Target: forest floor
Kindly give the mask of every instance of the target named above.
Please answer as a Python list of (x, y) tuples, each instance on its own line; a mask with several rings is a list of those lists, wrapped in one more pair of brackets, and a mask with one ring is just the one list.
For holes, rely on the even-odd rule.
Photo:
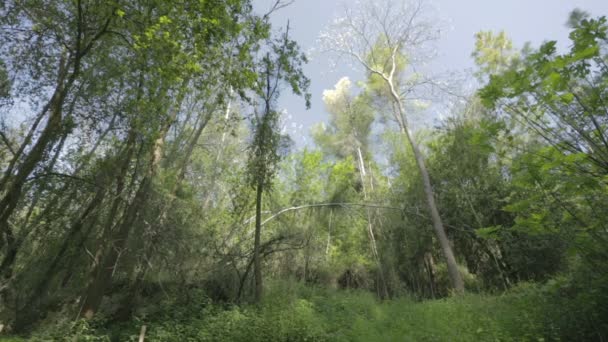
[[(27, 340), (50, 341), (60, 340), (79, 341), (137, 341), (141, 326), (147, 325), (146, 341), (399, 341), (536, 341), (553, 340), (542, 313), (542, 298), (534, 285), (521, 286), (502, 295), (469, 294), (462, 296), (436, 300), (418, 301), (406, 298), (379, 301), (370, 292), (333, 290), (304, 286), (297, 283), (281, 283), (275, 285), (266, 292), (266, 300), (260, 305), (247, 305), (235, 306), (211, 304), (208, 300), (190, 300), (186, 303), (178, 299), (168, 299), (155, 303), (139, 313), (139, 318), (127, 322), (117, 323), (101, 319), (91, 322), (48, 322), (29, 336)], [(22, 341), (22, 338), (0, 339), (0, 341)]]

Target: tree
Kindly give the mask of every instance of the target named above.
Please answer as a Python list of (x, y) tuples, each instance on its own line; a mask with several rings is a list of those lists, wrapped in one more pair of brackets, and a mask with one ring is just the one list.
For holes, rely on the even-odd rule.
[[(73, 93), (74, 87), (80, 81), (83, 74), (87, 72), (87, 60), (109, 33), (118, 17), (113, 6), (76, 2), (57, 2), (39, 1), (34, 4), (22, 4), (18, 2), (9, 1), (1, 10), (3, 24), (7, 24), (8, 28), (3, 30), (0, 39), (4, 50), (10, 53), (9, 67), (15, 76), (41, 80), (42, 87), (50, 87), (52, 96), (48, 97), (38, 88), (33, 86), (35, 95), (44, 103), (39, 110), (36, 121), (28, 135), (14, 155), (0, 180), (0, 233), (5, 244), (8, 259), (14, 258), (18, 243), (9, 221), (23, 195), (23, 190), (26, 180), (43, 159), (50, 148), (69, 132), (71, 117), (66, 114), (65, 103)], [(43, 118), (46, 122), (36, 141), (32, 143), (33, 134)], [(40, 46), (46, 46), (47, 58), (41, 58)], [(4, 273), (4, 281), (11, 275)], [(13, 34), (18, 31), (23, 31), (19, 36)]]
[(607, 198), (600, 189), (605, 188), (608, 169), (608, 137), (606, 133), (608, 125), (607, 102), (608, 68), (607, 64), (608, 28), (606, 17), (591, 19), (579, 11), (574, 11), (569, 20), (571, 48), (563, 53), (558, 53), (555, 41), (546, 42), (537, 49), (523, 52), (520, 62), (490, 77), (488, 83), (479, 91), (479, 95), (486, 105), (500, 115), (516, 121), (538, 139), (539, 143), (518, 161), (515, 176), (517, 185), (533, 190), (505, 208), (517, 215), (516, 223), (520, 228), (538, 232), (557, 233), (592, 264), (605, 257), (606, 227), (605, 216), (596, 214), (603, 211)]
[[(239, 1), (220, 5), (208, 2), (193, 2), (176, 6), (169, 4), (154, 9), (160, 13), (147, 19), (154, 23), (145, 29), (143, 36), (136, 35), (136, 51), (142, 53), (144, 61), (143, 72), (157, 64), (159, 72), (142, 80), (144, 100), (135, 107), (135, 115), (153, 114), (149, 121), (141, 121), (135, 117), (131, 123), (131, 132), (145, 132), (137, 155), (133, 153), (139, 173), (133, 175), (130, 192), (131, 198), (122, 209), (122, 214), (117, 222), (107, 225), (100, 240), (99, 253), (100, 257), (93, 270), (81, 309), (81, 316), (91, 319), (99, 307), (105, 290), (111, 283), (111, 278), (121, 253), (127, 249), (129, 236), (143, 214), (150, 199), (157, 191), (155, 183), (159, 173), (170, 130), (176, 122), (182, 109), (184, 98), (191, 88), (205, 92), (232, 87), (241, 91), (253, 85), (250, 78), (252, 71), (244, 69), (243, 76), (235, 77), (230, 53), (236, 53), (243, 68), (249, 67), (250, 57), (245, 47), (233, 48), (236, 42), (255, 44), (263, 37), (267, 26), (257, 18), (250, 19), (248, 2)], [(198, 116), (200, 123), (190, 144), (195, 144), (214, 110), (207, 115)], [(213, 69), (205, 71), (202, 66), (211, 63), (226, 62), (217, 66), (224, 73), (219, 78)], [(261, 25), (258, 31), (244, 30), (245, 24)], [(216, 103), (222, 103), (224, 96), (217, 96)], [(183, 31), (184, 27), (189, 28), (192, 34)], [(191, 151), (185, 153), (187, 163)], [(224, 47), (230, 57), (225, 58)], [(157, 102), (149, 95), (156, 95)], [(150, 12), (142, 12), (144, 17)], [(133, 147), (127, 146), (126, 152)], [(130, 157), (125, 162), (130, 163)]]
[(6, 68), (4, 61), (0, 58), (0, 105), (3, 105), (6, 100), (10, 98), (11, 82), (7, 73)]
[[(369, 202), (373, 195), (374, 181), (371, 153), (369, 143), (371, 128), (374, 118), (373, 111), (368, 102), (368, 98), (363, 95), (354, 97), (350, 94), (351, 83), (348, 78), (341, 78), (333, 90), (324, 90), (323, 99), (330, 116), (329, 127), (322, 124), (313, 128), (313, 136), (317, 144), (325, 151), (327, 156), (342, 159), (350, 157), (355, 164), (358, 176), (358, 189), (362, 196), (365, 203)], [(382, 297), (388, 297), (388, 292), (374, 232), (372, 210), (366, 207), (367, 223), (367, 231), (373, 258), (376, 263), (379, 281), (378, 289)]]
[[(80, 292), (85, 282), (82, 316), (91, 317), (97, 311), (106, 291), (117, 278), (135, 270), (138, 259), (153, 243), (138, 244), (139, 236), (133, 237), (133, 231), (148, 237), (163, 224), (168, 205), (157, 212), (153, 210), (160, 202), (172, 204), (163, 187), (167, 171), (177, 169), (179, 174), (168, 194), (177, 195), (191, 156), (208, 121), (226, 105), (226, 88), (242, 95), (254, 86), (253, 55), (258, 42), (267, 37), (269, 29), (267, 19), (252, 14), (250, 1), (188, 1), (173, 3), (158, 1), (10, 1), (0, 5), (2, 67), (0, 73), (3, 107), (5, 95), (24, 97), (37, 114), (22, 119), (28, 130), (22, 136), (2, 130), (2, 142), (17, 145), (6, 164), (2, 161), (3, 174), (0, 180), (0, 224), (4, 243), (0, 271), (2, 275), (3, 313), (14, 312), (18, 317), (17, 327), (29, 323), (45, 312), (50, 298), (57, 299), (56, 290), (70, 288), (72, 293)], [(7, 109), (12, 116), (23, 110), (9, 105)], [(35, 253), (25, 253), (41, 242)], [(169, 154), (166, 147), (181, 153)]]
[(491, 31), (481, 31), (475, 34), (475, 49), (471, 56), (474, 58), (475, 63), (479, 66), (479, 70), (475, 73), (478, 78), (486, 75), (490, 75), (504, 70), (518, 59), (518, 54), (514, 50), (513, 45), (511, 40), (503, 30), (496, 35)]
[(352, 58), (364, 68), (372, 80), (376, 79), (382, 87), (381, 91), (391, 101), (393, 118), (398, 124), (399, 130), (411, 148), (422, 180), (427, 206), (432, 219), (433, 226), (447, 264), (452, 286), (457, 293), (464, 292), (464, 286), (450, 242), (447, 237), (436, 202), (433, 188), (424, 157), (410, 127), (406, 106), (411, 96), (432, 82), (424, 78), (414, 70), (407, 69), (408, 64), (413, 66), (426, 51), (429, 42), (436, 39), (436, 31), (431, 23), (423, 17), (425, 7), (422, 1), (411, 2), (387, 0), (367, 3), (355, 9), (347, 9), (344, 17), (337, 20), (331, 31), (321, 36), (327, 49)]
[(300, 52), (297, 44), (289, 38), (289, 23), (280, 38), (269, 42), (268, 51), (260, 61), (257, 84), (253, 91), (262, 99), (262, 112), (258, 113), (256, 108), (253, 122), (254, 130), (253, 140), (250, 146), (251, 152), (248, 164), (249, 184), (255, 188), (256, 196), (256, 211), (253, 260), (254, 266), (255, 290), (255, 302), (261, 302), (263, 291), (263, 285), (261, 265), (261, 247), (262, 207), (263, 193), (271, 188), (274, 175), (283, 150), (287, 147), (285, 137), (281, 134), (279, 124), (280, 113), (275, 108), (275, 103), (279, 96), (281, 87), (285, 84), (289, 85), (294, 93), (305, 97), (307, 109), (310, 104), (310, 95), (306, 93), (310, 82), (304, 75), (300, 66), (307, 61), (305, 56)]
[[(558, 264), (568, 271), (567, 282), (559, 285), (560, 293), (574, 293), (577, 315), (568, 317), (563, 322), (565, 339), (592, 339), (605, 334), (608, 299), (606, 288), (608, 270), (606, 266), (608, 237), (606, 209), (608, 202), (607, 190), (608, 158), (608, 137), (606, 133), (608, 126), (608, 63), (608, 22), (605, 16), (592, 18), (577, 9), (570, 15), (570, 43), (567, 49), (560, 50), (555, 41), (548, 41), (535, 48), (524, 49), (519, 62), (490, 76), (486, 84), (478, 93), (483, 102), (499, 116), (515, 122), (530, 139), (522, 154), (513, 162), (512, 173), (513, 193), (508, 204), (504, 209), (515, 217), (512, 229), (536, 236), (549, 237), (559, 248), (551, 247), (554, 254), (552, 267)], [(583, 316), (588, 318), (583, 322), (576, 319)], [(571, 306), (563, 312), (573, 311)]]

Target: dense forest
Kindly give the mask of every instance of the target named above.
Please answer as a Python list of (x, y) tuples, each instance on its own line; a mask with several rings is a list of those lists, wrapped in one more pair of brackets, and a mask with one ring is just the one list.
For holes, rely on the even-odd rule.
[[(478, 31), (469, 50), (477, 68), (469, 77), (476, 90), (424, 71), (440, 33), (427, 2), (398, 0), (347, 2), (343, 13), (319, 35), (317, 52), (361, 70), (358, 79), (337, 76), (335, 86), (322, 93), (323, 108), (309, 108), (328, 117), (310, 130), (313, 143), (303, 146), (287, 134), (280, 96), (295, 94), (302, 107), (311, 107), (310, 78), (303, 72), (309, 57), (292, 37), (290, 25), (271, 25), (273, 16), (294, 1), (276, 0), (265, 14), (255, 10), (251, 0), (4, 0), (0, 2), (0, 340), (69, 341), (608, 341), (608, 25), (606, 17), (576, 9), (564, 20), (570, 32), (568, 41), (515, 47), (507, 32)], [(437, 118), (439, 102), (450, 114)]]

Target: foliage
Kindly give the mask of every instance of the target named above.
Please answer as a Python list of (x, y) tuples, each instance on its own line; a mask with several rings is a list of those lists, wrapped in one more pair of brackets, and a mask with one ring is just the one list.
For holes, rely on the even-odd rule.
[(592, 337), (603, 330), (585, 324), (584, 312), (577, 310), (571, 312), (577, 298), (563, 297), (563, 292), (572, 288), (564, 278), (543, 286), (523, 283), (502, 296), (493, 296), (474, 294), (446, 299), (420, 302), (405, 298), (380, 303), (371, 294), (360, 291), (341, 292), (289, 282), (274, 283), (266, 300), (259, 306), (223, 307), (198, 298), (184, 306), (171, 305), (161, 310), (162, 314), (111, 326), (109, 330), (84, 322), (74, 325), (69, 333), (40, 332), (33, 336), (34, 340), (39, 339), (76, 337), (80, 340), (100, 341), (109, 340), (112, 336), (121, 340), (137, 340), (138, 327), (144, 324), (148, 327), (146, 338), (151, 340), (234, 341), (391, 341), (395, 340), (438, 341), (532, 341)]
[(491, 76), (488, 84), (479, 93), (486, 104), (497, 107), (501, 112), (521, 122), (524, 128), (532, 129), (543, 139), (544, 144), (533, 146), (513, 166), (513, 184), (517, 189), (511, 197), (507, 210), (517, 215), (515, 223), (519, 229), (536, 234), (551, 234), (562, 239), (573, 252), (593, 264), (605, 259), (606, 217), (601, 214), (608, 198), (604, 190), (606, 186), (606, 156), (608, 152), (605, 135), (608, 116), (606, 110), (606, 83), (608, 79), (608, 69), (605, 62), (608, 57), (605, 52), (608, 40), (608, 26), (604, 17), (589, 20), (574, 13), (571, 22), (573, 29), (570, 35), (572, 47), (567, 53), (559, 54), (553, 41), (545, 43), (537, 50), (524, 56), (521, 65), (513, 67), (500, 74)]
[[(146, 340), (177, 341), (340, 341), (413, 340), (480, 341), (605, 340), (608, 335), (607, 223), (608, 189), (608, 108), (608, 21), (576, 9), (569, 18), (570, 46), (562, 51), (554, 41), (516, 51), (506, 33), (479, 32), (472, 56), (479, 67), (475, 75), (485, 85), (474, 95), (449, 108), (449, 115), (431, 129), (411, 126), (412, 113), (428, 114), (437, 108), (429, 101), (447, 85), (423, 74), (419, 65), (434, 54), (431, 43), (438, 38), (424, 2), (381, 1), (364, 4), (334, 22), (335, 35), (322, 35), (328, 49), (353, 58), (365, 69), (359, 82), (344, 77), (322, 95), (329, 121), (314, 126), (312, 146), (295, 150), (281, 120), (280, 96), (285, 87), (310, 105), (309, 80), (303, 71), (307, 59), (288, 29), (273, 32), (270, 16), (291, 1), (277, 0), (268, 14), (257, 15), (250, 0), (122, 1), (72, 0), (7, 0), (0, 4), (0, 329), (6, 338), (35, 340), (136, 341), (143, 325), (147, 326)], [(397, 122), (397, 128), (387, 125), (387, 117)]]
[(496, 74), (508, 67), (518, 60), (518, 54), (514, 51), (512, 42), (504, 31), (495, 34), (490, 31), (481, 31), (475, 34), (475, 48), (472, 56), (479, 69), (477, 72), (478, 77)]

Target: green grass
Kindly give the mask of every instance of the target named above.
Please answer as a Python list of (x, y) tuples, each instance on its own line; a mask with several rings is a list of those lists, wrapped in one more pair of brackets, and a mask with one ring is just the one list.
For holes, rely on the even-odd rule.
[(502, 296), (468, 294), (464, 296), (423, 302), (418, 302), (405, 298), (379, 302), (369, 293), (358, 291), (335, 291), (326, 289), (306, 287), (296, 283), (274, 283), (267, 292), (265, 301), (259, 306), (250, 305), (226, 307), (211, 304), (207, 301), (189, 301), (188, 305), (169, 300), (155, 305), (155, 309), (135, 320), (117, 325), (108, 326), (102, 321), (50, 328), (31, 336), (31, 340), (112, 341), (136, 341), (140, 326), (145, 323), (148, 328), (147, 341), (395, 341), (540, 341), (557, 339), (558, 331), (550, 326), (550, 319), (543, 316), (544, 309), (543, 297), (536, 286), (519, 287)]
[[(369, 293), (359, 292), (344, 293), (320, 291), (317, 295), (307, 296), (304, 300), (315, 310), (315, 317), (321, 317), (323, 334), (316, 335), (320, 340), (341, 341), (495, 341), (524, 340), (537, 341), (543, 339), (547, 328), (541, 323), (540, 311), (534, 309), (529, 291), (502, 296), (470, 295), (454, 298), (422, 302), (417, 302), (407, 299), (401, 299), (379, 302)], [(311, 326), (316, 326), (316, 322), (309, 322)]]

